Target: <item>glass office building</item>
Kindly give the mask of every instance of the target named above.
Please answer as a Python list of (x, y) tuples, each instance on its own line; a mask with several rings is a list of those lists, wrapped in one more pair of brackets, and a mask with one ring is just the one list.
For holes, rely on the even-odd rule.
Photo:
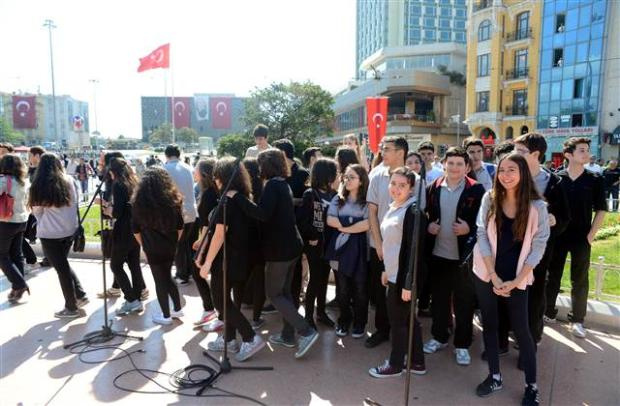
[(607, 0), (545, 0), (543, 7), (543, 22), (540, 55), (539, 95), (537, 125), (540, 130), (549, 136), (550, 152), (561, 152), (561, 145), (568, 136), (581, 135), (592, 137), (592, 151), (596, 151), (598, 147), (599, 104), (601, 91), (601, 76), (604, 70), (605, 20), (607, 5)]

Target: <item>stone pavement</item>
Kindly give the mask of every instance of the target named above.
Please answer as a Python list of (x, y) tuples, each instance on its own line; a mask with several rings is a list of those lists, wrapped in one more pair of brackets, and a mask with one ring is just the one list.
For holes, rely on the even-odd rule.
[[(119, 404), (251, 404), (241, 399), (220, 397), (200, 399), (171, 394), (136, 394), (115, 389), (111, 381), (119, 374), (132, 368), (128, 359), (92, 364), (81, 362), (79, 357), (62, 348), (64, 344), (80, 339), (85, 333), (98, 329), (103, 321), (102, 301), (95, 294), (101, 290), (101, 268), (99, 262), (73, 259), (72, 263), (92, 302), (86, 306), (86, 317), (70, 321), (54, 319), (53, 312), (60, 309), (64, 303), (54, 269), (37, 269), (28, 275), (32, 296), (11, 307), (5, 299), (9, 289), (6, 279), (0, 277), (0, 344), (0, 405), (83, 405), (115, 402)], [(371, 378), (366, 371), (388, 357), (389, 344), (370, 350), (363, 347), (363, 340), (336, 337), (332, 330), (322, 329), (319, 341), (303, 360), (294, 360), (292, 349), (268, 347), (246, 363), (250, 365), (272, 365), (275, 370), (264, 372), (237, 371), (221, 377), (216, 383), (217, 387), (252, 397), (271, 405), (301, 405), (310, 404), (361, 405), (367, 396), (382, 405), (403, 405), (404, 377), (380, 380)], [(620, 405), (620, 336), (615, 332), (589, 330), (586, 340), (572, 338), (565, 323), (545, 327), (545, 336), (538, 352), (538, 380), (543, 404), (566, 405)], [(472, 365), (466, 368), (456, 365), (451, 348), (426, 357), (427, 376), (412, 376), (410, 403), (418, 405), (519, 405), (523, 389), (523, 375), (516, 367), (517, 351), (511, 348), (509, 356), (501, 358), (505, 389), (484, 400), (474, 394), (475, 387), (487, 375), (487, 366), (479, 357), (482, 347), (481, 331), (476, 327), (472, 355)], [(112, 315), (115, 328), (144, 337), (144, 341), (126, 341), (121, 347), (130, 350), (145, 349), (144, 353), (134, 353), (133, 358), (139, 367), (172, 372), (194, 363), (208, 363), (201, 352), (216, 335), (193, 330), (192, 322), (201, 312), (200, 300), (193, 284), (180, 289), (184, 297), (186, 317), (169, 327), (154, 326), (149, 317), (158, 307), (149, 270), (145, 264), (145, 279), (152, 293), (143, 315), (133, 315), (120, 319)], [(145, 391), (156, 391), (161, 389), (134, 372), (122, 378), (119, 383), (128, 388)], [(109, 359), (121, 354), (110, 349), (82, 355), (85, 361)], [(261, 334), (265, 337), (281, 327), (279, 315), (269, 315)], [(429, 321), (423, 320), (424, 338), (429, 337)], [(112, 311), (121, 304), (121, 299), (110, 300)], [(158, 383), (167, 384), (167, 378), (159, 376)]]

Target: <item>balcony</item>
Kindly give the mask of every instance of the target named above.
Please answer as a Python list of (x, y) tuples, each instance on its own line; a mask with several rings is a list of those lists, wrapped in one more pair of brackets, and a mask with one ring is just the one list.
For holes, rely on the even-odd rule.
[(523, 105), (521, 106), (507, 106), (505, 109), (505, 115), (508, 116), (527, 116), (528, 114), (528, 107), (527, 105)]
[(505, 38), (505, 43), (509, 43), (522, 40), (531, 39), (533, 38), (532, 33), (532, 29), (530, 28), (528, 29), (520, 29), (516, 31), (508, 33), (506, 33)]
[(410, 120), (428, 123), (435, 123), (435, 118), (434, 114), (408, 114), (396, 114), (388, 115), (388, 121), (410, 121)]
[(529, 67), (524, 67), (526, 68), (520, 68), (506, 71), (505, 78), (506, 81), (515, 80), (525, 79), (529, 78)]
[(475, 12), (491, 7), (493, 0), (482, 0), (473, 4), (473, 12)]

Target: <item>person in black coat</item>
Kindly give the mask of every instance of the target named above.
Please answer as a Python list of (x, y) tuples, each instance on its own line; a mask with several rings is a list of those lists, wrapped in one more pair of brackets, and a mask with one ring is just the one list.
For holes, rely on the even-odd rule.
[[(140, 264), (140, 246), (132, 234), (131, 227), (132, 210), (130, 200), (132, 194), (137, 185), (137, 179), (128, 163), (123, 158), (113, 158), (109, 166), (109, 176), (112, 181), (111, 194), (112, 205), (106, 208), (105, 213), (114, 219), (114, 224), (112, 232), (112, 253), (110, 261), (110, 267), (118, 284), (124, 295), (125, 303), (116, 311), (117, 315), (121, 316), (142, 311), (143, 307), (141, 300), (142, 291), (146, 288)], [(131, 275), (131, 283), (123, 268), (124, 262), (128, 265)]]

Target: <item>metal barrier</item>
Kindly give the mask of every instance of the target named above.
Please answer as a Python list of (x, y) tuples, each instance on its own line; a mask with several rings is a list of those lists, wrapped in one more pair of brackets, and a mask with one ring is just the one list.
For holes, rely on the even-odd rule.
[(617, 265), (605, 264), (605, 257), (599, 255), (598, 260), (600, 262), (591, 262), (590, 265), (596, 272), (595, 276), (594, 297), (595, 299), (600, 301), (602, 297), (603, 298), (608, 298), (613, 299), (617, 301), (620, 300), (620, 296), (603, 293), (603, 287), (605, 276), (608, 272), (616, 272), (620, 277), (620, 266)]

